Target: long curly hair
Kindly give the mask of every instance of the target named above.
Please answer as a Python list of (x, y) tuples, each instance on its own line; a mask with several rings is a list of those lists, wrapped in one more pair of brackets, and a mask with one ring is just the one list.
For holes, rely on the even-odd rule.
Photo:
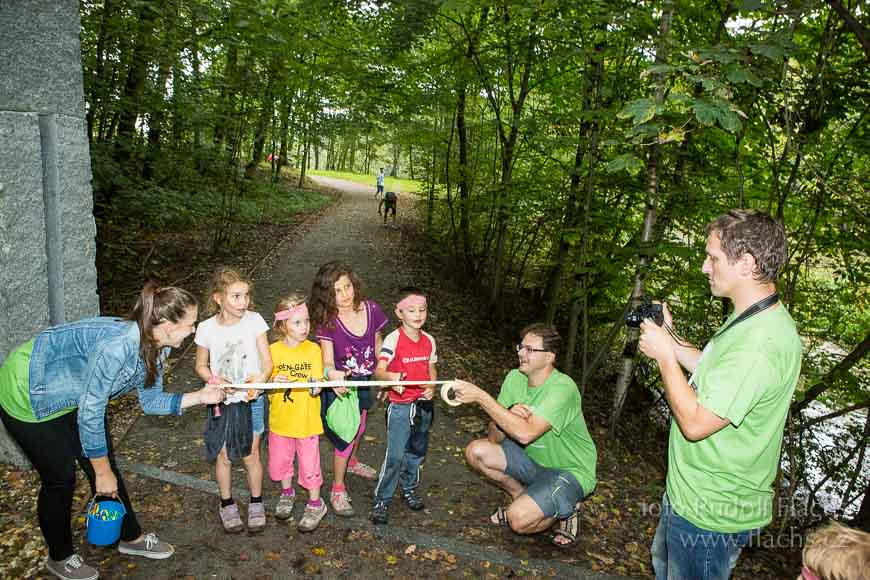
[(335, 293), (335, 283), (344, 275), (348, 276), (354, 289), (354, 306), (356, 310), (365, 299), (362, 282), (349, 265), (340, 261), (332, 261), (322, 265), (315, 276), (308, 302), (310, 312), (311, 326), (315, 330), (320, 327), (334, 328), (335, 321), (338, 316)]

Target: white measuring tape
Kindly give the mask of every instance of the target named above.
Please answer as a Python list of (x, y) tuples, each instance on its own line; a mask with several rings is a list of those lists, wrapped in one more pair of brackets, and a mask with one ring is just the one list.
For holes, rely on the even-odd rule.
[[(232, 387), (242, 390), (252, 389), (263, 390), (285, 390), (289, 389), (296, 390), (318, 388), (350, 388), (371, 387), (386, 388), (396, 386), (442, 385), (440, 392), (442, 400), (450, 406), (460, 406), (461, 402), (451, 397), (454, 381), (383, 381), (379, 380), (365, 381), (355, 381), (341, 380), (339, 381), (326, 381), (305, 383), (301, 382), (287, 383), (246, 383), (239, 385), (226, 384), (225, 387)], [(246, 397), (245, 393), (239, 393), (231, 400), (224, 401), (230, 403), (243, 401), (247, 398), (238, 398), (239, 394)]]

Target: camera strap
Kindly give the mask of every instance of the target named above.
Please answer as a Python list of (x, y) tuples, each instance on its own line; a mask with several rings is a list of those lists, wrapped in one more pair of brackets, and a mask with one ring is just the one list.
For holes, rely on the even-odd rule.
[(779, 299), (778, 293), (774, 291), (774, 293), (750, 306), (726, 327), (718, 332), (706, 343), (709, 344), (729, 330), (753, 316), (769, 308), (777, 303)]

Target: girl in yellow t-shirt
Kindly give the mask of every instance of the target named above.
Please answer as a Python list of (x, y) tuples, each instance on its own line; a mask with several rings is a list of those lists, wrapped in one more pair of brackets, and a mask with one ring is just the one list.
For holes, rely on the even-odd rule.
[[(298, 484), (308, 490), (309, 498), (298, 526), (299, 531), (310, 532), (317, 528), (327, 510), (326, 503), (320, 498), (320, 490), (323, 480), (320, 467), (319, 436), (324, 431), (320, 415), (319, 388), (305, 389), (294, 388), (270, 393), (269, 430), (269, 473), (272, 480), (281, 482), (282, 493), (276, 508), (276, 518), (284, 520), (291, 518), (295, 497), (292, 480), (294, 473), (294, 458), (298, 458)], [(275, 309), (274, 331), (281, 339), (270, 345), (272, 361), (272, 382), (304, 383), (318, 380), (323, 377), (322, 357), (320, 347), (307, 339), (310, 328), (309, 315), (304, 295), (293, 294), (279, 301)]]

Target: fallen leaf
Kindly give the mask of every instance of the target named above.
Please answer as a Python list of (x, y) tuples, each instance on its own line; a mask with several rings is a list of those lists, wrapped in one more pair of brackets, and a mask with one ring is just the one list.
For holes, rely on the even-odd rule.
[(413, 554), (416, 551), (417, 547), (415, 544), (407, 547), (404, 552), (407, 555)]
[(326, 551), (324, 548), (320, 547), (315, 547), (313, 548), (312, 549), (312, 553), (318, 557), (322, 557), (326, 555)]
[(615, 559), (611, 557), (587, 551), (587, 555), (598, 560), (604, 564), (609, 566), (615, 564)]

